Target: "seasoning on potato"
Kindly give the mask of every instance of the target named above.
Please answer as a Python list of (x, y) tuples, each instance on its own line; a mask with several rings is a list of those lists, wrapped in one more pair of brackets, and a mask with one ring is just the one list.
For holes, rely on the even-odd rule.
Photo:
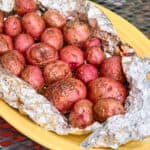
[(92, 102), (87, 99), (82, 99), (78, 101), (74, 104), (73, 108), (70, 113), (69, 118), (69, 123), (74, 127), (81, 128), (81, 129), (86, 127), (90, 125), (94, 122), (93, 110), (93, 106)]
[(125, 101), (127, 96), (127, 91), (123, 84), (122, 83), (111, 78), (104, 77), (100, 77), (96, 79), (89, 82), (88, 85), (88, 99), (95, 103), (96, 103), (99, 98), (112, 98), (116, 99), (122, 103), (122, 105)]
[(44, 83), (44, 80), (41, 69), (39, 67), (30, 65), (28, 66), (24, 67), (26, 68), (21, 72), (21, 77), (24, 81), (28, 82), (31, 86), (37, 90), (39, 90), (43, 87)]
[(15, 50), (12, 50), (8, 51), (1, 56), (1, 63), (4, 68), (8, 70), (12, 73), (16, 75), (19, 75), (24, 68), (25, 62), (24, 58), (22, 54)]
[(52, 47), (45, 43), (40, 42), (42, 43), (37, 43), (32, 45), (27, 51), (27, 54), (26, 52), (28, 62), (33, 65), (37, 65), (41, 67), (42, 67), (47, 64), (58, 59), (58, 52)]
[(84, 60), (83, 52), (82, 52), (80, 48), (77, 47), (72, 45), (67, 45), (69, 46), (66, 46), (62, 49), (60, 51), (60, 59), (65, 62), (69, 64), (69, 65), (72, 70), (77, 68), (78, 67), (83, 64)]
[(86, 90), (86, 86), (80, 80), (73, 78), (67, 78), (69, 79), (60, 80), (49, 85), (49, 87), (46, 92), (45, 96), (49, 99), (60, 112), (65, 113), (70, 111), (73, 104), (77, 101), (81, 99), (84, 99), (86, 96), (87, 91)]
[(116, 115), (120, 115), (125, 113), (124, 107), (123, 106), (120, 101), (117, 100), (112, 98), (102, 99), (100, 98), (96, 103), (94, 106), (93, 112), (94, 110), (94, 116), (95, 120), (100, 121), (98, 122), (103, 122), (107, 120), (110, 117)]
[(55, 61), (48, 64), (44, 67), (44, 71), (43, 72), (46, 84), (47, 83), (52, 83), (57, 81), (60, 80), (68, 78), (72, 76), (72, 73), (70, 68), (68, 64), (62, 61), (58, 60), (59, 61)]

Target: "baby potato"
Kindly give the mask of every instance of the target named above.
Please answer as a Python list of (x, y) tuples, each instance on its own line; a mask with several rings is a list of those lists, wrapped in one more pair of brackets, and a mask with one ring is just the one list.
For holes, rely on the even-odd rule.
[(82, 99), (78, 101), (74, 104), (73, 108), (70, 113), (69, 118), (69, 123), (74, 127), (83, 129), (81, 128), (85, 128), (90, 125), (94, 122), (93, 111), (93, 107), (91, 106), (93, 106), (92, 102), (86, 99)]

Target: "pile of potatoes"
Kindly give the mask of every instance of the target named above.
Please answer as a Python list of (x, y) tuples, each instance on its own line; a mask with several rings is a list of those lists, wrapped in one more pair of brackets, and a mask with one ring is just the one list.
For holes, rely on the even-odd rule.
[(111, 116), (125, 113), (124, 104), (128, 93), (125, 84), (126, 82), (121, 63), (121, 56), (113, 56), (107, 59), (102, 48), (102, 43), (100, 39), (92, 36), (91, 31), (92, 33), (91, 27), (88, 21), (78, 19), (72, 20), (68, 20), (61, 14), (58, 11), (50, 9), (46, 11), (41, 15), (37, 12), (37, 6), (34, 0), (16, 0), (15, 5), (15, 15), (4, 17), (4, 13), (0, 11), (0, 60), (3, 67), (30, 84), (35, 89), (39, 92), (42, 92), (53, 104), (59, 111), (65, 115), (67, 114), (69, 123), (74, 127), (84, 128), (96, 121), (103, 122), (107, 120), (107, 118)]

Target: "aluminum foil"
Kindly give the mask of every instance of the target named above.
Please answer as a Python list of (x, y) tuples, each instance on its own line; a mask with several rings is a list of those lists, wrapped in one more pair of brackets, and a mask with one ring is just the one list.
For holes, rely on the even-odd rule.
[[(122, 62), (124, 71), (128, 81), (130, 84), (130, 93), (127, 98), (125, 106), (126, 108), (126, 115), (120, 115), (109, 118), (105, 123), (101, 124), (97, 122), (88, 127), (84, 129), (80, 129), (71, 127), (68, 123), (66, 118), (43, 96), (39, 94), (29, 85), (0, 66), (0, 97), (4, 99), (9, 105), (17, 109), (22, 113), (26, 115), (38, 124), (47, 130), (57, 132), (55, 133), (63, 135), (70, 134), (81, 134), (89, 132), (93, 132), (80, 146), (85, 148), (94, 147), (107, 147), (116, 148), (121, 145), (131, 140), (138, 140), (143, 138), (150, 134), (149, 127), (150, 129), (150, 93), (149, 95), (150, 83), (146, 78), (146, 74), (150, 72), (150, 63), (148, 59), (141, 59), (135, 55), (133, 56), (124, 57)], [(95, 35), (101, 38), (103, 47), (105, 51), (111, 55), (115, 53), (116, 47), (120, 41), (111, 23), (103, 13), (89, 2), (85, 0), (63, 0), (63, 4), (61, 0), (37, 0), (39, 7), (39, 11), (44, 10), (48, 8), (55, 9), (59, 11), (65, 15), (69, 19), (73, 19), (72, 12), (78, 12), (82, 14), (87, 14), (88, 18), (97, 20), (99, 29), (97, 31)], [(6, 12), (11, 12), (14, 8), (14, 0), (0, 0), (0, 9)], [(126, 49), (125, 53), (129, 52), (133, 54), (133, 49), (122, 45)]]

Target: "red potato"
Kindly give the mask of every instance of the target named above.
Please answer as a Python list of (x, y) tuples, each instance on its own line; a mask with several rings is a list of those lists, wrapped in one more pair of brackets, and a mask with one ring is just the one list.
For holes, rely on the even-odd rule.
[(77, 69), (75, 76), (77, 78), (81, 80), (85, 83), (87, 83), (92, 80), (96, 79), (98, 76), (98, 72), (96, 68), (92, 65), (88, 64), (84, 64), (78, 68)]
[(14, 16), (9, 16), (4, 22), (4, 32), (8, 35), (12, 37), (14, 37), (18, 35), (18, 34), (22, 32), (22, 28), (20, 19), (18, 17)]
[(65, 16), (64, 16), (57, 11), (55, 10), (50, 9), (46, 11), (43, 16), (45, 21), (48, 25), (49, 26), (51, 27), (62, 28), (66, 22), (66, 20)]
[(0, 35), (1, 36), (6, 40), (7, 44), (9, 50), (13, 50), (13, 48), (14, 48), (12, 39), (9, 35), (1, 34)]
[(35, 44), (34, 44), (28, 49), (26, 54), (28, 62), (33, 65), (37, 65), (42, 67), (47, 64), (58, 59), (58, 52), (52, 47), (45, 43), (37, 43)]
[(80, 129), (85, 128), (90, 125), (94, 122), (93, 111), (92, 105), (93, 106), (92, 102), (90, 102), (90, 101), (86, 99), (82, 99), (78, 101), (74, 104), (73, 110), (71, 110), (69, 117), (69, 122), (73, 127), (82, 128)]
[(70, 46), (65, 46), (64, 48), (60, 50), (60, 59), (65, 62), (68, 63), (71, 69), (75, 69), (84, 63), (84, 58), (83, 53), (80, 48), (79, 48), (75, 46), (69, 45)]
[(83, 47), (84, 49), (85, 50), (92, 47), (101, 47), (101, 43), (99, 39), (97, 38), (91, 38), (89, 39), (85, 42)]
[(49, 87), (46, 92), (45, 96), (49, 99), (60, 112), (64, 113), (69, 112), (73, 104), (77, 101), (86, 97), (86, 88), (84, 84), (81, 81), (74, 78), (67, 78), (69, 79), (61, 80), (60, 80), (49, 85)]
[(62, 48), (63, 44), (63, 36), (61, 30), (60, 30), (57, 28), (47, 28), (43, 33), (41, 36), (41, 41), (48, 44), (53, 47), (57, 50), (60, 50)]
[(39, 38), (40, 34), (41, 35), (45, 28), (45, 23), (41, 16), (40, 16), (35, 12), (30, 12), (32, 13), (28, 13), (24, 15), (22, 19), (22, 23), (23, 27), (27, 33), (31, 35), (32, 37), (36, 39)]
[(44, 83), (44, 79), (42, 73), (42, 72), (39, 67), (30, 65), (26, 67), (25, 68), (21, 73), (21, 77), (24, 81), (28, 82), (31, 86), (37, 90), (39, 90), (43, 87)]
[(2, 11), (0, 11), (0, 33), (4, 32), (3, 31), (4, 21), (4, 15)]
[(85, 58), (87, 61), (89, 63), (96, 66), (100, 65), (105, 58), (104, 52), (102, 51), (100, 47), (92, 47), (88, 48), (85, 52)]
[(1, 63), (4, 68), (7, 69), (12, 73), (16, 75), (19, 75), (24, 68), (25, 62), (24, 58), (22, 54), (15, 50), (12, 50), (8, 51), (1, 56)]
[(84, 43), (90, 36), (90, 30), (88, 26), (89, 25), (81, 21), (70, 21), (72, 20), (68, 21), (65, 25), (63, 29), (64, 35), (64, 37), (67, 43), (73, 45), (80, 47), (82, 47)]
[(28, 34), (22, 33), (23, 34), (19, 34), (15, 39), (14, 44), (15, 49), (22, 53), (25, 53), (26, 52), (28, 48), (32, 46), (34, 42), (34, 39), (32, 38), (33, 37)]
[(17, 13), (18, 14), (22, 16), (23, 15), (27, 13), (36, 11), (37, 7), (36, 6), (36, 0), (15, 0), (15, 10)]
[(110, 98), (106, 98), (108, 99), (99, 99), (94, 106), (94, 108), (93, 108), (95, 120), (100, 121), (98, 122), (103, 122), (107, 120), (110, 117), (116, 115), (120, 115), (125, 113), (124, 107), (123, 106), (118, 100)]
[(124, 103), (126, 99), (127, 95), (127, 91), (123, 85), (123, 84), (118, 81), (115, 80), (110, 78), (105, 77), (101, 77), (96, 79), (88, 83), (88, 99), (89, 99), (95, 103), (99, 98), (112, 98), (116, 99), (122, 103)]
[(123, 71), (121, 60), (121, 56), (115, 56), (108, 58), (103, 61), (100, 66), (100, 76), (102, 76), (112, 78), (119, 81), (123, 82), (125, 81), (125, 77)]
[(70, 69), (68, 64), (64, 62), (59, 60), (60, 61), (55, 61), (50, 63), (46, 65), (43, 72), (45, 80), (47, 83), (52, 83), (57, 81), (60, 80), (64, 79), (69, 78), (72, 76), (72, 73)]

